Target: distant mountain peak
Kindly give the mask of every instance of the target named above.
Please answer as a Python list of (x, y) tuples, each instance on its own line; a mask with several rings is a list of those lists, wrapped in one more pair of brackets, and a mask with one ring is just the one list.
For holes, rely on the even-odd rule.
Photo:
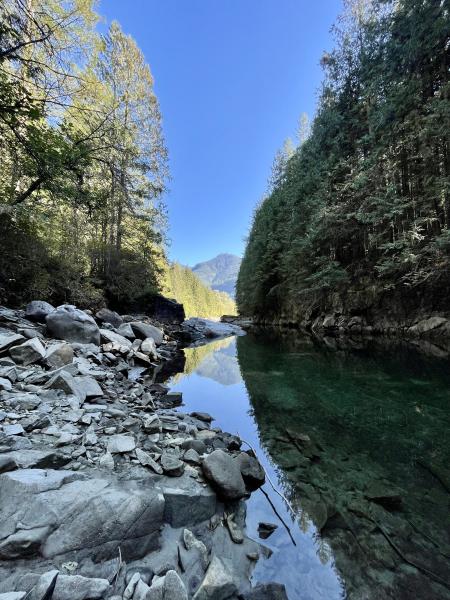
[(235, 287), (240, 266), (241, 258), (230, 253), (220, 253), (215, 257), (207, 261), (201, 262), (195, 265), (192, 270), (205, 284), (215, 290), (228, 293), (231, 297), (235, 298)]

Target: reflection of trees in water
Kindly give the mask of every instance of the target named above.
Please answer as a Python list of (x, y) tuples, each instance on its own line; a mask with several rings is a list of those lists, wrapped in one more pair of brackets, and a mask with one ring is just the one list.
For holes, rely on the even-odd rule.
[(173, 381), (175, 383), (185, 376), (195, 372), (201, 376), (212, 379), (224, 385), (231, 385), (239, 382), (241, 378), (239, 368), (234, 349), (235, 337), (231, 336), (210, 342), (206, 344), (184, 349), (185, 357), (185, 364), (184, 371), (174, 376)]
[[(363, 354), (324, 350), (307, 341), (289, 339), (287, 345), (274, 334), (257, 339), (250, 335), (237, 340), (237, 355), (260, 435), (261, 444), (279, 468), (280, 482), (285, 494), (297, 510), (297, 525), (305, 532), (310, 531), (312, 522), (323, 535), (315, 534), (317, 554), (321, 561), (329, 561), (334, 553), (336, 566), (344, 578), (349, 598), (373, 600), (384, 598), (450, 598), (449, 565), (450, 543), (444, 523), (448, 512), (448, 499), (442, 486), (417, 465), (415, 458), (447, 464), (450, 450), (446, 433), (448, 422), (448, 375), (442, 374), (440, 364), (427, 362), (413, 353), (395, 354), (388, 349), (382, 354), (367, 349)], [(401, 511), (369, 498), (374, 485), (380, 496), (400, 493), (402, 501)], [(305, 433), (316, 447), (305, 443)]]

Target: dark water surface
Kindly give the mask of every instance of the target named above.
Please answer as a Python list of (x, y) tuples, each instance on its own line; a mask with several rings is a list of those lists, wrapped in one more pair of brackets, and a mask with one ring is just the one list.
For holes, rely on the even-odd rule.
[(248, 500), (247, 534), (257, 540), (258, 521), (277, 523), (279, 528), (263, 543), (273, 550), (271, 558), (258, 562), (253, 580), (284, 582), (290, 600), (379, 599), (385, 598), (427, 600), (450, 598), (450, 371), (447, 360), (429, 359), (414, 350), (400, 346), (376, 346), (349, 350), (329, 348), (297, 335), (284, 336), (268, 331), (219, 341), (198, 348), (186, 349), (186, 370), (172, 379), (172, 388), (183, 393), (185, 409), (208, 411), (216, 418), (215, 425), (251, 443), (274, 485), (288, 498), (294, 509), (293, 515), (267, 482), (264, 488), (285, 526), (260, 490)]

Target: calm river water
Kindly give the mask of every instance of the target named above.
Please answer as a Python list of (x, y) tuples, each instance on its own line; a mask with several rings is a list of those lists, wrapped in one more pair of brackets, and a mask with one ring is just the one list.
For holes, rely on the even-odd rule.
[(273, 551), (270, 558), (258, 561), (253, 580), (284, 582), (290, 600), (331, 600), (343, 598), (354, 600), (402, 599), (427, 600), (450, 598), (450, 371), (447, 359), (429, 359), (408, 347), (376, 345), (349, 349), (326, 346), (305, 338), (265, 331), (185, 350), (186, 362), (184, 372), (172, 377), (171, 388), (182, 392), (186, 411), (208, 411), (216, 418), (215, 425), (251, 443), (274, 485), (290, 500), (294, 513), (266, 481), (264, 489), (274, 507), (260, 490), (248, 500), (247, 535), (258, 540), (258, 523), (266, 520), (279, 526), (263, 543)]

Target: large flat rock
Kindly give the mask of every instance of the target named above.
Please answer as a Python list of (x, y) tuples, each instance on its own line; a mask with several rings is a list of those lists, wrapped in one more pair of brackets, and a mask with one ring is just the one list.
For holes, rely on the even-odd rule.
[(119, 545), (124, 558), (139, 558), (148, 552), (158, 548), (160, 531), (164, 515), (164, 496), (153, 488), (130, 488), (127, 483), (113, 482), (99, 478), (86, 479), (81, 473), (65, 470), (21, 469), (0, 475), (0, 559), (5, 560), (40, 556), (46, 558), (75, 554), (77, 558), (88, 557), (95, 561), (117, 557)]

